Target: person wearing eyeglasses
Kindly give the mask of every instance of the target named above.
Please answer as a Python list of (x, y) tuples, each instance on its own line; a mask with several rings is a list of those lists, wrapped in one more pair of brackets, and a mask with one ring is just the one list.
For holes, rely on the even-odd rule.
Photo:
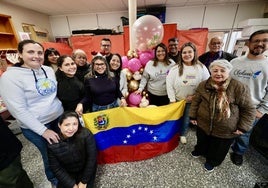
[(199, 61), (202, 62), (209, 70), (209, 66), (211, 63), (212, 62), (219, 59), (224, 59), (229, 61), (229, 62), (233, 59), (237, 57), (237, 56), (234, 55), (227, 52), (224, 52), (222, 49), (224, 43), (222, 37), (216, 36), (214, 37), (212, 37), (208, 45), (209, 49), (209, 51), (199, 56)]
[[(233, 65), (233, 69), (230, 74), (234, 78), (249, 86), (251, 94), (251, 97), (256, 108), (256, 114), (255, 121), (252, 126), (255, 126), (259, 119), (266, 113), (268, 113), (268, 58), (263, 54), (268, 48), (268, 30), (260, 30), (255, 32), (249, 37), (248, 46), (249, 50), (248, 54), (232, 60), (231, 63)], [(243, 161), (243, 156), (247, 150), (249, 144), (249, 140), (252, 130), (236, 138), (232, 146), (233, 153), (231, 153), (231, 158), (232, 162), (236, 165), (242, 165)]]
[[(106, 60), (103, 56), (95, 56), (91, 62), (92, 68), (89, 73), (85, 77), (85, 96), (80, 102), (77, 106), (75, 111), (80, 115), (84, 114), (83, 113), (83, 107), (89, 104), (92, 108), (92, 112), (114, 108), (120, 106), (127, 106), (126, 101), (120, 90), (119, 80), (110, 72), (108, 64)], [(118, 99), (120, 99), (120, 104), (118, 104)]]
[(23, 40), (18, 44), (19, 62), (14, 65), (16, 66), (9, 67), (0, 78), (0, 94), (11, 115), (19, 122), (23, 135), (38, 148), (41, 153), (47, 178), (55, 188), (58, 182), (48, 165), (47, 147), (47, 143), (51, 144), (53, 142), (57, 143), (59, 139), (59, 136), (56, 132), (58, 128), (58, 118), (63, 112), (62, 104), (57, 97), (57, 83), (53, 69), (50, 67), (43, 65), (44, 57), (44, 47), (39, 43), (33, 40)]
[(101, 51), (100, 50), (101, 55), (103, 55), (105, 57), (107, 62), (110, 62), (111, 59), (113, 54), (111, 52), (111, 44), (112, 46), (111, 41), (109, 38), (103, 38), (101, 41), (101, 47), (100, 45)]
[(180, 51), (178, 49), (179, 42), (178, 38), (174, 37), (175, 38), (170, 38), (168, 41), (168, 54), (169, 58), (170, 58), (176, 63), (180, 62), (179, 61)]

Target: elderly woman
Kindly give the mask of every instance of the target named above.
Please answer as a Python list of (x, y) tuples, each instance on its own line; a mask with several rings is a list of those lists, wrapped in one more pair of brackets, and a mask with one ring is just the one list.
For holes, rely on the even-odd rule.
[(191, 152), (192, 156), (196, 158), (203, 155), (206, 159), (204, 166), (205, 170), (210, 172), (214, 170), (214, 167), (219, 166), (223, 161), (228, 152), (230, 146), (233, 142), (234, 138), (250, 130), (255, 117), (256, 112), (251, 100), (249, 89), (247, 86), (238, 81), (233, 79), (229, 76), (232, 66), (227, 60), (215, 60), (209, 67), (212, 76), (207, 80), (200, 83), (197, 89), (191, 104), (189, 116), (192, 124), (197, 125), (197, 129), (196, 133), (197, 137), (197, 143), (193, 152)]

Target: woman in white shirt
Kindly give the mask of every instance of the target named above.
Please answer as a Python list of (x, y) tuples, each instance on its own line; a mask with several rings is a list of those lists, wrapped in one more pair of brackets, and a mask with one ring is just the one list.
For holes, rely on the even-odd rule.
[(186, 105), (184, 111), (183, 120), (182, 120), (180, 141), (185, 144), (187, 141), (185, 136), (189, 126), (189, 113), (190, 105), (196, 89), (199, 83), (204, 80), (208, 79), (210, 75), (206, 67), (202, 63), (198, 61), (196, 48), (194, 44), (190, 42), (184, 44), (181, 48), (179, 61), (177, 66), (172, 67), (166, 79), (167, 90), (168, 96), (170, 103), (176, 102), (177, 101), (186, 100)]
[(155, 47), (155, 58), (147, 63), (145, 67), (139, 87), (139, 89), (135, 92), (137, 93), (141, 93), (147, 86), (146, 90), (148, 91), (148, 96), (149, 100), (152, 105), (160, 106), (169, 104), (169, 100), (167, 95), (166, 84), (166, 77), (171, 67), (175, 65), (175, 62), (171, 59), (169, 59), (168, 55), (167, 48), (162, 42)]

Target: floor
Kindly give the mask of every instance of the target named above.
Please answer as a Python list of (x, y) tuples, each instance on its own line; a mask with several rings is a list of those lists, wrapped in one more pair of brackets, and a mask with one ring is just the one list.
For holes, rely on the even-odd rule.
[[(212, 172), (206, 172), (203, 168), (204, 158), (195, 159), (190, 154), (196, 142), (195, 134), (195, 130), (191, 129), (188, 133), (187, 138), (188, 143), (184, 145), (180, 144), (176, 149), (171, 152), (148, 160), (133, 162), (122, 163), (106, 165), (99, 165), (98, 168), (96, 180), (96, 187), (103, 188), (131, 188), (129, 187), (142, 188), (150, 187), (157, 188), (182, 188), (186, 187), (189, 188), (193, 187), (206, 188), (253, 188), (256, 182), (261, 182), (268, 181), (268, 160), (266, 159), (251, 147), (245, 155), (243, 166), (237, 166), (233, 165), (228, 154), (222, 165), (218, 167)], [(46, 179), (44, 173), (42, 160), (38, 151), (29, 141), (24, 138), (22, 134), (19, 134), (18, 137), (22, 142), (24, 146), (22, 153), (22, 162), (25, 168), (36, 188), (51, 188), (50, 184)]]

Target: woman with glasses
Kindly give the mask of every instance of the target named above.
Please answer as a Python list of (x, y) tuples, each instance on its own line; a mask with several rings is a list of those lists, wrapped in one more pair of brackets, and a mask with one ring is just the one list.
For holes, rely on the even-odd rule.
[(91, 64), (92, 68), (90, 72), (86, 75), (85, 82), (85, 96), (82, 100), (77, 106), (76, 111), (81, 116), (83, 112), (83, 105), (90, 104), (93, 112), (107, 109), (117, 107), (119, 106), (117, 100), (120, 99), (120, 106), (125, 106), (127, 105), (126, 101), (121, 92), (118, 80), (110, 73), (109, 66), (105, 58), (101, 56), (97, 56), (93, 58), (93, 59)]
[(38, 148), (41, 153), (45, 167), (45, 171), (47, 178), (53, 185), (57, 186), (57, 180), (54, 176), (48, 165), (47, 146), (47, 141), (50, 145), (53, 142), (57, 143), (59, 139), (58, 135), (55, 131), (57, 130), (58, 126), (57, 127), (58, 118), (63, 112), (63, 108), (61, 103), (57, 97), (57, 83), (53, 69), (47, 66), (43, 66), (44, 56), (44, 49), (41, 44), (32, 40), (23, 40), (18, 44), (19, 62), (12, 67), (9, 67), (5, 73), (0, 77), (0, 94), (9, 111), (14, 118), (16, 118), (20, 125), (23, 135)]

